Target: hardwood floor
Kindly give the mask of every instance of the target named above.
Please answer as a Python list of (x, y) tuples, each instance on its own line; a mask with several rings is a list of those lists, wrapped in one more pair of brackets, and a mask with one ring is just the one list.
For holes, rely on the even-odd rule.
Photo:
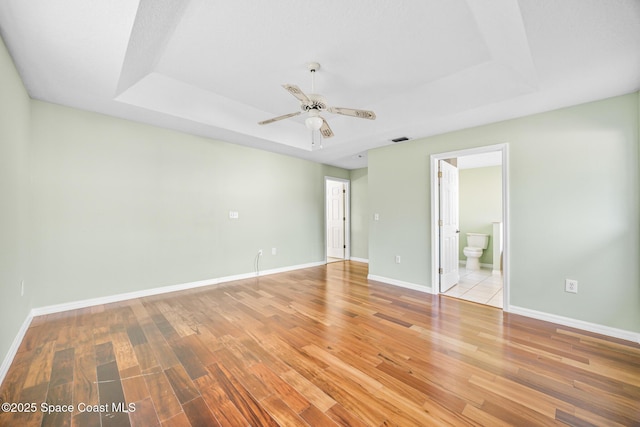
[(505, 313), (496, 308), (367, 281), (367, 264), (343, 262), (314, 268), (34, 318), (0, 390), (0, 400), (19, 412), (0, 412), (0, 426), (241, 426), (310, 425), (314, 426), (547, 425), (640, 425), (640, 345)]

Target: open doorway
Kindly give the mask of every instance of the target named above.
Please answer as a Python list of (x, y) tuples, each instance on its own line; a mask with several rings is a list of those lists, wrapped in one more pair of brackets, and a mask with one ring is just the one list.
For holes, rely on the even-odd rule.
[(350, 251), (349, 243), (350, 216), (349, 212), (350, 182), (347, 180), (329, 177), (325, 177), (325, 233), (326, 251), (326, 263), (343, 261), (349, 259)]
[(501, 308), (508, 312), (509, 291), (508, 270), (508, 144), (490, 146), (431, 155), (432, 227), (432, 293), (443, 294)]

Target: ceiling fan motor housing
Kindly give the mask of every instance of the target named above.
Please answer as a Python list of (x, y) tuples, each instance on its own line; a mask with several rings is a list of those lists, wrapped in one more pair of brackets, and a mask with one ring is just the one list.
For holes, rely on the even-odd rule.
[(327, 104), (325, 99), (323, 96), (316, 94), (310, 94), (306, 96), (309, 98), (309, 102), (301, 102), (301, 109), (306, 112), (312, 110), (323, 111), (327, 109)]

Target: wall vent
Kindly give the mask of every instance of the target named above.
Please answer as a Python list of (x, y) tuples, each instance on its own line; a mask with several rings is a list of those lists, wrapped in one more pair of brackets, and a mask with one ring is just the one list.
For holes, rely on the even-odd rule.
[(398, 143), (406, 141), (410, 140), (409, 139), (408, 137), (398, 137), (390, 140), (394, 143)]

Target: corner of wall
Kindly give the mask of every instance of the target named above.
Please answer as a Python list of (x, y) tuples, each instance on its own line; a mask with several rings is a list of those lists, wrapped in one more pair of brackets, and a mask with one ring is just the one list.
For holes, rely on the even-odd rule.
[(3, 255), (0, 259), (0, 288), (2, 295), (0, 302), (0, 359), (5, 361), (0, 366), (0, 380), (4, 377), (7, 360), (11, 360), (21, 340), (22, 334), (29, 322), (30, 293), (22, 292), (22, 284), (26, 278), (27, 260), (27, 208), (28, 158), (30, 142), (30, 108), (31, 100), (3, 40), (0, 37), (0, 85), (2, 92), (0, 99), (0, 198), (4, 206), (0, 211), (0, 251)]

